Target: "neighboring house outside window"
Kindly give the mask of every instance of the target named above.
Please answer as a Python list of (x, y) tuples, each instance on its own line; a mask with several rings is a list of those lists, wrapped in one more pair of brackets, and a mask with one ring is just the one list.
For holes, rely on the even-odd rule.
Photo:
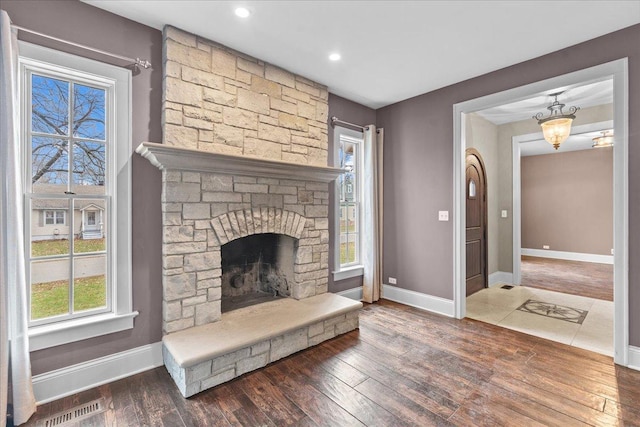
[(360, 255), (361, 251), (361, 238), (362, 168), (362, 151), (363, 137), (362, 133), (336, 126), (334, 135), (335, 151), (335, 166), (347, 171), (336, 180), (336, 236), (334, 240), (336, 244), (335, 251), (336, 257), (334, 263), (335, 267), (334, 280), (340, 280), (361, 275), (363, 271)]
[(131, 74), (128, 70), (26, 43), (20, 43), (20, 82), (22, 98), (22, 149), (24, 157), (25, 223), (27, 245), (25, 254), (29, 289), (30, 345), (31, 351), (131, 328), (136, 314), (131, 308), (130, 235), (130, 159), (131, 154), (130, 117)]

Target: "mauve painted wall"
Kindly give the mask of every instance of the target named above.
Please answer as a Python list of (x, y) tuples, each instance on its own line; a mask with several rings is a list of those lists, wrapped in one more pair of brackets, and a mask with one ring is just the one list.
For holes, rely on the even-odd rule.
[[(334, 116), (344, 121), (360, 125), (375, 124), (376, 116), (375, 110), (369, 108), (330, 93), (328, 98), (329, 106), (329, 119)], [(357, 287), (362, 285), (362, 277), (356, 277), (335, 282), (331, 273), (334, 269), (334, 259), (335, 253), (333, 244), (329, 246), (329, 267), (330, 271), (329, 280), (329, 292), (338, 292)], [(335, 193), (333, 184), (330, 186), (330, 194), (329, 225), (330, 235), (334, 235), (335, 206), (334, 199)], [(329, 130), (329, 164), (334, 166), (333, 152), (334, 148), (333, 133), (333, 129), (330, 125)]]
[(550, 250), (603, 255), (610, 255), (613, 247), (613, 148), (601, 148), (577, 151), (559, 152), (551, 154), (521, 157), (521, 196), (522, 210), (521, 221), (522, 248), (543, 249), (543, 245), (548, 245)]
[[(54, 36), (133, 58), (138, 57), (151, 60), (154, 70), (143, 70), (133, 78), (133, 120), (132, 143), (134, 150), (141, 141), (161, 142), (162, 56), (162, 37), (161, 32), (77, 1), (21, 1), (3, 1), (1, 6), (9, 15), (13, 23)], [(151, 343), (161, 341), (162, 289), (161, 266), (161, 220), (160, 201), (161, 179), (160, 171), (136, 154), (132, 154), (133, 168), (132, 180), (133, 198), (132, 251), (133, 307), (140, 312), (135, 321), (135, 327), (130, 330), (38, 351), (31, 353), (33, 374), (38, 374)], [(74, 51), (81, 56), (84, 51)]]
[(640, 311), (632, 308), (640, 306), (640, 182), (640, 107), (640, 24), (619, 31), (528, 61), (394, 104), (377, 110), (376, 124), (385, 128), (385, 222), (384, 278), (391, 276), (398, 278), (398, 287), (448, 299), (453, 298), (453, 223), (437, 221), (437, 210), (453, 210), (453, 104), (627, 57), (629, 65), (629, 269), (630, 344), (640, 346)]

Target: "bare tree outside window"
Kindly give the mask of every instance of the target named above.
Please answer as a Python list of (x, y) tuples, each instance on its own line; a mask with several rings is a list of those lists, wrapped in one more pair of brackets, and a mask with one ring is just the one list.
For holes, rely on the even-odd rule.
[[(106, 152), (105, 142), (105, 90), (44, 76), (33, 74), (31, 79), (32, 89), (32, 110), (31, 114), (32, 132), (32, 183), (71, 185), (104, 185)], [(71, 177), (69, 173), (71, 167)]]

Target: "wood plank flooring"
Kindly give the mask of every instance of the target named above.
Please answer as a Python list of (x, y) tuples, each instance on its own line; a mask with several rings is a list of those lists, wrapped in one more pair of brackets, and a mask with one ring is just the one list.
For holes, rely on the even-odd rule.
[(41, 406), (28, 425), (33, 426), (49, 415), (101, 397), (107, 402), (108, 410), (75, 424), (85, 426), (447, 426), (580, 426), (640, 426), (640, 372), (613, 365), (612, 358), (473, 320), (455, 320), (384, 300), (362, 309), (360, 329), (301, 352), (188, 399), (182, 397), (164, 368), (158, 368)]
[(594, 263), (562, 260), (528, 256), (521, 256), (521, 285), (536, 288), (609, 301), (613, 301), (613, 265)]

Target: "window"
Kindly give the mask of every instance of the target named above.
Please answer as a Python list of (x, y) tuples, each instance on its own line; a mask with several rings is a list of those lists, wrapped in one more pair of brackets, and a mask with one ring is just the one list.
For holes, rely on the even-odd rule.
[[(131, 310), (130, 235), (130, 105), (131, 73), (127, 70), (68, 54), (20, 42), (20, 73), (22, 140), (21, 148), (24, 156), (25, 222), (26, 262), (27, 268), (31, 351), (131, 328), (136, 313)], [(96, 209), (100, 210), (100, 225), (96, 233), (97, 221)], [(38, 220), (38, 212), (44, 212), (44, 221)], [(87, 232), (86, 226), (92, 226), (93, 232)], [(84, 211), (90, 205), (94, 211)]]
[(468, 198), (471, 199), (475, 199), (476, 197), (476, 185), (474, 180), (473, 179), (469, 179), (468, 192)]
[(95, 226), (96, 224), (96, 212), (94, 211), (88, 211), (87, 214), (87, 225), (90, 225)]
[(336, 180), (336, 234), (335, 263), (334, 280), (340, 280), (355, 276), (362, 275), (362, 268), (360, 255), (361, 251), (361, 213), (362, 191), (361, 179), (362, 161), (362, 149), (363, 137), (362, 133), (342, 128), (336, 127), (334, 139), (335, 143), (335, 165), (347, 171)]
[(48, 225), (64, 225), (65, 223), (65, 211), (53, 210), (47, 210), (49, 211), (45, 211), (45, 224)]

